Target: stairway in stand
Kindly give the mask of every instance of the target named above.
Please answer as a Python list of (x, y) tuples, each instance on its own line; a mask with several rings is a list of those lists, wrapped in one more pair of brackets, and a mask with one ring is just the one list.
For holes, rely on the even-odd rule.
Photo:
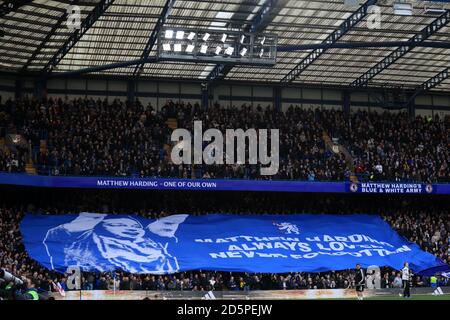
[(346, 165), (350, 172), (351, 172), (350, 179), (351, 182), (358, 182), (358, 178), (357, 177), (354, 173), (354, 163), (353, 158), (348, 150), (342, 145), (338, 143), (333, 142), (332, 140), (326, 131), (323, 131), (323, 139), (325, 143), (326, 147), (334, 153), (341, 154), (343, 154), (345, 158)]
[(40, 153), (44, 153), (44, 155), (47, 149), (47, 141), (45, 140), (40, 140)]
[[(177, 119), (173, 118), (168, 118), (166, 122), (166, 124), (170, 129), (174, 130), (178, 128), (178, 126)], [(171, 164), (172, 162), (171, 156), (172, 146), (168, 144), (164, 144), (164, 149), (166, 153), (166, 161)]]
[[(12, 139), (14, 138), (8, 137), (8, 140), (4, 138), (0, 138), (0, 151), (7, 155), (8, 155), (12, 152), (15, 152), (11, 150), (16, 150), (14, 145), (13, 144)], [(25, 172), (28, 174), (36, 175), (37, 171), (35, 167), (31, 158), (31, 156), (29, 153), (28, 157), (27, 162), (25, 166)], [(25, 139), (21, 135), (18, 140), (21, 141), (19, 140), (25, 141)], [(27, 144), (28, 146), (28, 141)]]
[(36, 175), (37, 173), (37, 171), (31, 159), (30, 158), (26, 164), (25, 168), (25, 172), (28, 174)]
[(174, 130), (178, 127), (177, 119), (173, 118), (168, 118), (166, 122), (167, 126), (171, 129)]

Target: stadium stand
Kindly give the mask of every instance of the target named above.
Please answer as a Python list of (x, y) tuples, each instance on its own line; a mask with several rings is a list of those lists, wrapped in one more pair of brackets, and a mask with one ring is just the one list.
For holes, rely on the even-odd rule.
[[(339, 298), (362, 299), (363, 288), (373, 290), (370, 297), (388, 296), (398, 299), (412, 284), (414, 296), (450, 299), (450, 0), (151, 0), (45, 0), (23, 1), (0, 0), (0, 299), (142, 299), (150, 290), (155, 298), (196, 299), (228, 298), (222, 292), (242, 293), (231, 299), (318, 299)], [(208, 138), (196, 144), (202, 149), (187, 156), (188, 160), (202, 158), (200, 162), (177, 164), (171, 154), (176, 146), (171, 133), (180, 128), (193, 135), (196, 121), (202, 122), (202, 130), (216, 129), (223, 134), (230, 129), (279, 130), (279, 161), (275, 175), (260, 174), (267, 165), (259, 158), (268, 145), (245, 145), (245, 156), (250, 158), (250, 149), (259, 150), (257, 164), (231, 162), (206, 164), (203, 160)], [(70, 281), (81, 268), (80, 288)], [(354, 309), (349, 315), (366, 314)]]
[[(446, 262), (450, 262), (450, 224), (449, 209), (444, 197), (432, 199), (407, 197), (400, 199), (394, 196), (362, 197), (349, 199), (342, 196), (326, 196), (315, 194), (308, 196), (289, 194), (282, 195), (269, 193), (257, 194), (253, 193), (235, 194), (210, 192), (206, 195), (193, 192), (184, 192), (177, 195), (178, 202), (173, 201), (174, 194), (170, 192), (160, 192), (156, 194), (110, 191), (99, 192), (81, 191), (76, 195), (62, 190), (56, 190), (49, 196), (42, 190), (24, 191), (22, 196), (31, 201), (25, 203), (12, 192), (5, 190), (1, 197), (3, 204), (0, 208), (1, 246), (0, 267), (37, 280), (43, 289), (57, 290), (50, 284), (50, 280), (58, 282), (66, 289), (67, 276), (44, 268), (28, 257), (21, 240), (19, 225), (24, 212), (59, 214), (82, 211), (105, 212), (134, 212), (142, 216), (154, 218), (177, 213), (191, 213), (197, 215), (220, 212), (234, 214), (261, 214), (268, 211), (284, 214), (309, 212), (319, 214), (326, 213), (345, 214), (349, 212), (380, 214), (399, 233), (419, 245), (424, 250), (431, 253)], [(260, 274), (201, 271), (178, 273), (171, 275), (145, 275), (131, 274), (119, 271), (115, 273), (84, 273), (82, 287), (86, 290), (112, 290), (115, 280), (116, 290), (272, 290), (354, 288), (354, 270), (346, 270), (318, 273)], [(382, 287), (387, 288), (401, 288), (398, 271), (387, 268), (382, 268)], [(417, 276), (413, 278), (415, 287), (430, 287), (429, 278)], [(448, 278), (438, 276), (439, 286), (450, 286)]]
[[(243, 166), (177, 165), (172, 164), (169, 157), (171, 128), (166, 124), (169, 119), (176, 119), (178, 127), (192, 129), (194, 119), (202, 121), (205, 129), (218, 128), (223, 131), (227, 128), (279, 128), (281, 132), (280, 151), (281, 164), (278, 174), (270, 179), (329, 180), (349, 180), (351, 175), (357, 174), (370, 180), (381, 181), (416, 181), (427, 182), (448, 181), (450, 176), (448, 142), (450, 126), (449, 118), (424, 118), (419, 116), (411, 121), (404, 112), (396, 115), (361, 112), (352, 113), (347, 120), (342, 112), (333, 110), (307, 110), (290, 106), (286, 112), (279, 112), (269, 107), (252, 107), (244, 105), (239, 108), (224, 108), (217, 104), (213, 108), (203, 109), (197, 104), (193, 105), (169, 101), (157, 112), (150, 106), (145, 107), (138, 102), (132, 103), (115, 100), (111, 103), (94, 99), (56, 100), (50, 99), (41, 103), (34, 100), (9, 100), (0, 108), (4, 114), (4, 126), (14, 133), (19, 132), (23, 134), (33, 151), (32, 158), (40, 174), (200, 178), (235, 178), (254, 179), (260, 177), (257, 166), (247, 165)], [(323, 137), (324, 133), (340, 140), (350, 150), (354, 164), (347, 165), (343, 153), (335, 154), (327, 147)], [(23, 172), (26, 154), (22, 152), (13, 153), (2, 161), (2, 171)], [(45, 150), (39, 150), (43, 140), (46, 145)], [(18, 165), (15, 157), (21, 159)]]

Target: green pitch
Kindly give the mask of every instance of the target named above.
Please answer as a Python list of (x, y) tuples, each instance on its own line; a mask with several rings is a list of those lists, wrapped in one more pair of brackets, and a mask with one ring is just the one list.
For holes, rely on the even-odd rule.
[(413, 295), (412, 294), (410, 298), (404, 298), (397, 295), (390, 295), (386, 296), (376, 296), (365, 298), (365, 300), (450, 300), (450, 295), (436, 295), (438, 296), (432, 295)]
[[(439, 296), (431, 295), (427, 295), (423, 294), (419, 295), (414, 295), (414, 294), (409, 298), (405, 298), (401, 297), (398, 295), (387, 295), (379, 296), (365, 297), (364, 300), (395, 300), (399, 301), (404, 300), (402, 301), (415, 300), (450, 300), (450, 295), (437, 295)], [(326, 299), (329, 300), (357, 300), (356, 296), (355, 298), (336, 298)]]

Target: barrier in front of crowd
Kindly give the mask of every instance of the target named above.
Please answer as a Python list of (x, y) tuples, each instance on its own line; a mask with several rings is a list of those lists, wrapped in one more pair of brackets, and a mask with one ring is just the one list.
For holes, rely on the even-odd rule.
[(366, 182), (362, 183), (342, 182), (330, 182), (287, 180), (250, 180), (228, 179), (190, 179), (156, 178), (110, 177), (103, 177), (53, 176), (46, 176), (10, 173), (0, 173), (0, 185), (30, 186), (35, 187), (66, 188), (122, 189), (143, 189), (166, 190), (214, 190), (247, 191), (286, 192), (340, 193), (408, 194), (450, 194), (450, 184), (440, 183), (433, 184), (388, 182)]
[(336, 298), (351, 298), (356, 297), (355, 290), (343, 289), (336, 289), (332, 290), (276, 290), (242, 291), (150, 291), (96, 290), (70, 291), (66, 292), (64, 297), (58, 293), (54, 293), (55, 300), (141, 300), (145, 299), (158, 300), (207, 300), (211, 299), (228, 300), (266, 300), (305, 299)]
[[(244, 291), (151, 291), (99, 290), (89, 290), (71, 291), (65, 292), (65, 297), (58, 293), (54, 293), (55, 300), (142, 300), (146, 299), (155, 300), (208, 300), (212, 299), (225, 300), (276, 300), (309, 299), (356, 299), (356, 291), (353, 289), (316, 289), (314, 290), (266, 290)], [(396, 296), (403, 290), (400, 288), (390, 288), (388, 289), (368, 289), (364, 291), (364, 297), (385, 296)], [(423, 295), (433, 295), (433, 289), (429, 287), (425, 288), (412, 288), (412, 294)], [(443, 294), (450, 294), (450, 287), (441, 287)]]

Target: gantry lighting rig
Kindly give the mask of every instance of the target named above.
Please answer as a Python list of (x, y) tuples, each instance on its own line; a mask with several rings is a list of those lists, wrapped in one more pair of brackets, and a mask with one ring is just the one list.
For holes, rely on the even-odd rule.
[(168, 60), (198, 62), (224, 63), (239, 64), (262, 65), (275, 65), (276, 61), (277, 45), (277, 36), (273, 34), (266, 34), (235, 31), (207, 30), (190, 30), (184, 29), (162, 28), (158, 36), (158, 60)]

